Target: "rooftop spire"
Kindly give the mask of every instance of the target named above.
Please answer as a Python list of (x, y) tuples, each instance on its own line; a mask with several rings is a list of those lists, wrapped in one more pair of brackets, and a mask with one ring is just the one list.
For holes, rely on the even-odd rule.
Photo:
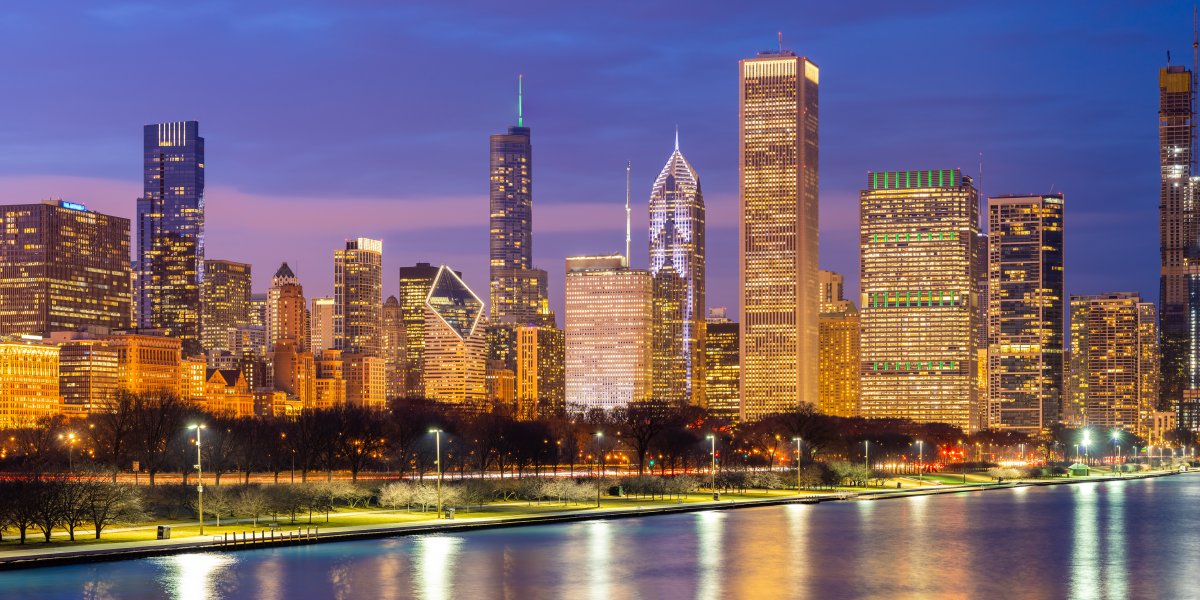
[(631, 226), (630, 191), (630, 177), (631, 161), (627, 161), (626, 203), (625, 207), (626, 217), (626, 230), (625, 251), (626, 267), (631, 267), (630, 258)]
[(518, 81), (518, 127), (523, 127), (523, 74), (519, 74)]
[(676, 125), (675, 130), (675, 140), (674, 149), (675, 151), (679, 151), (679, 130), (678, 125)]

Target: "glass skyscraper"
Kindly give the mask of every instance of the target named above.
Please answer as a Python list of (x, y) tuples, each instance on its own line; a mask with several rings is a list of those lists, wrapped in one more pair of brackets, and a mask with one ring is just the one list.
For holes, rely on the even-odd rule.
[(137, 202), (138, 252), (139, 327), (158, 329), (182, 341), (185, 354), (196, 354), (200, 351), (202, 286), (205, 251), (204, 242), (204, 139), (198, 135), (198, 121), (185, 121), (145, 125), (144, 132), (143, 196)]
[(380, 357), (382, 317), (382, 241), (365, 238), (346, 240), (345, 248), (335, 251), (334, 262), (335, 267), (334, 292), (335, 301), (334, 324), (335, 347), (345, 353), (357, 353), (372, 357)]
[(698, 175), (681, 153), (676, 135), (675, 148), (653, 184), (649, 204), (649, 270), (653, 278), (653, 399), (677, 406), (687, 404), (705, 406), (704, 344), (705, 330), (705, 209)]
[(531, 130), (525, 125), (519, 108), (517, 125), (509, 128), (507, 133), (491, 135), (489, 152), (490, 158), (489, 180), (490, 216), (489, 242), (490, 254), (490, 286), (491, 322), (519, 325), (536, 324), (554, 325), (554, 315), (549, 311), (546, 272), (533, 267), (532, 238), (533, 191)]
[(1037, 435), (1061, 420), (1061, 406), (1063, 386), (1064, 315), (1063, 228), (1064, 199), (1063, 194), (989, 197), (988, 304), (988, 428), (1007, 429)]

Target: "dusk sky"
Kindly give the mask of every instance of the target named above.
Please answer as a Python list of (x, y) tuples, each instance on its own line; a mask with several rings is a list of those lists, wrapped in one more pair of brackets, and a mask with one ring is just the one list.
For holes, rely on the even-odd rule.
[(525, 74), (525, 115), (534, 143), (534, 244), (536, 265), (550, 272), (552, 302), (561, 322), (564, 256), (616, 252), (623, 248), (625, 161), (633, 161), (634, 267), (646, 266), (646, 205), (653, 179), (670, 153), (677, 124), (683, 152), (699, 173), (708, 210), (708, 305), (737, 307), (737, 60), (776, 46), (776, 32), (783, 31), (784, 45), (820, 65), (821, 265), (857, 280), (857, 200), (867, 171), (959, 167), (974, 177), (983, 154), (985, 195), (1063, 191), (1067, 197), (1066, 287), (1071, 294), (1134, 290), (1157, 300), (1158, 260), (1157, 71), (1172, 50), (1173, 62), (1191, 65), (1191, 3), (1069, 2), (703, 2), (676, 3), (453, 2), (422, 6), (397, 2), (48, 2), (10, 3), (0, 15), (0, 70), (5, 109), (0, 135), (0, 200), (9, 205), (55, 197), (85, 203), (94, 210), (132, 218), (140, 191), (142, 124), (198, 119), (207, 149), (207, 256), (253, 263), (256, 292), (264, 292), (281, 260), (289, 262), (310, 297), (332, 293), (332, 253), (349, 237), (384, 239), (385, 295), (397, 293), (397, 267), (420, 261), (459, 268), (482, 298), (487, 288), (488, 136), (515, 124), (517, 73)]

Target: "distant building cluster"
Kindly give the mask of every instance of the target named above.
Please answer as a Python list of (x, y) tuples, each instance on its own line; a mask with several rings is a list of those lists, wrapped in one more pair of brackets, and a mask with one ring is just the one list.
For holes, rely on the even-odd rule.
[(819, 68), (813, 61), (781, 48), (739, 61), (739, 140), (738, 317), (706, 304), (706, 209), (699, 173), (676, 144), (649, 190), (648, 268), (630, 265), (628, 223), (625, 252), (566, 257), (564, 313), (561, 329), (548, 299), (548, 272), (533, 265), (533, 136), (519, 107), (516, 125), (489, 138), (489, 282), (484, 301), (452, 267), (425, 261), (401, 267), (393, 280), (383, 271), (383, 241), (354, 236), (332, 251), (333, 296), (310, 298), (286, 261), (278, 267), (265, 294), (252, 291), (252, 264), (210, 257), (205, 244), (205, 141), (195, 120), (145, 126), (142, 190), (135, 222), (90, 211), (83, 204), (59, 200), (0, 206), (0, 427), (33, 426), (41, 417), (104, 411), (123, 393), (175, 395), (217, 413), (243, 417), (280, 416), (347, 403), (380, 410), (395, 398), (428, 398), (474, 411), (504, 410), (524, 420), (576, 410), (610, 410), (645, 401), (697, 406), (731, 421), (753, 421), (807, 404), (830, 415), (948, 423), (968, 431), (987, 429), (1039, 434), (1058, 424), (1125, 429), (1148, 437), (1179, 426), (1200, 431), (1200, 176), (1196, 172), (1196, 82), (1190, 70), (1174, 65), (1160, 70), (1161, 258), (1160, 307), (1134, 293), (1064, 294), (1065, 197), (1063, 193), (981, 196), (974, 180), (958, 168), (868, 171), (859, 198), (859, 302), (845, 298), (845, 276), (818, 269)]

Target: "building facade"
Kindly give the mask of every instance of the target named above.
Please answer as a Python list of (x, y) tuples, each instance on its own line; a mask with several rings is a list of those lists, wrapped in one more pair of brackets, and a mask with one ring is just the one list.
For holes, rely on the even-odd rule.
[(36, 427), (39, 419), (58, 415), (62, 410), (59, 387), (59, 347), (44, 343), (39, 340), (0, 341), (0, 429)]
[(1159, 351), (1156, 312), (1153, 303), (1143, 302), (1137, 293), (1113, 293), (1091, 296), (1070, 296), (1071, 326), (1070, 400), (1065, 418), (1069, 424), (1130, 431), (1142, 436), (1148, 431), (1159, 392)]
[(484, 409), (487, 399), (487, 360), (486, 321), (483, 302), (470, 290), (457, 273), (443, 265), (434, 280), (425, 302), (423, 379), (426, 397), (437, 401), (461, 405), (478, 410)]
[(311, 299), (310, 322), (310, 345), (313, 352), (334, 348), (333, 322), (335, 300), (331, 297), (319, 297)]
[[(425, 303), (439, 272), (439, 268), (428, 263), (418, 263), (412, 266), (400, 267), (399, 272), (399, 300), (405, 331), (406, 341), (404, 375), (404, 396), (420, 397), (425, 395), (423, 370), (425, 341), (424, 331), (425, 323)], [(455, 273), (460, 279), (462, 273)]]
[(334, 325), (335, 348), (348, 352), (376, 356), (380, 354), (382, 315), (382, 241), (365, 238), (358, 238), (353, 240), (347, 240), (345, 249), (335, 251), (335, 269), (334, 292), (335, 302)]
[(677, 135), (674, 150), (653, 184), (649, 202), (650, 241), (649, 246), (649, 269), (653, 279), (653, 375), (652, 394), (654, 399), (677, 406), (689, 404), (705, 406), (704, 344), (705, 326), (705, 209), (698, 175), (679, 150)]
[(101, 338), (117, 351), (118, 363), (118, 388), (135, 394), (161, 392), (181, 397), (183, 377), (181, 370), (182, 350), (181, 339), (157, 335), (122, 333)]
[(820, 273), (820, 294), (819, 303), (821, 310), (819, 321), (819, 392), (817, 409), (825, 414), (843, 417), (855, 417), (860, 415), (860, 319), (858, 311), (852, 302), (844, 299), (844, 277), (840, 274), (823, 270)]
[(526, 420), (563, 414), (565, 407), (565, 334), (562, 330), (547, 326), (527, 325), (516, 328), (516, 410), (518, 417)]
[(202, 345), (206, 353), (211, 354), (229, 350), (231, 332), (250, 324), (251, 264), (222, 260), (205, 260), (205, 278), (202, 285), (203, 297)]
[(740, 221), (739, 236), (741, 323), (741, 419), (751, 422), (769, 414), (794, 410), (802, 403), (815, 403), (818, 396), (818, 97), (819, 69), (814, 63), (789, 51), (760, 53), (756, 58), (740, 60), (739, 85), (739, 147)]
[(266, 313), (267, 347), (270, 352), (281, 342), (290, 342), (301, 352), (309, 352), (309, 313), (302, 285), (285, 261), (272, 278), (272, 284), (268, 291)]
[(983, 317), (981, 292), (978, 195), (971, 179), (956, 169), (870, 172), (866, 188), (860, 195), (861, 350), (861, 415), (870, 418), (900, 418), (923, 422), (943, 422), (974, 432), (987, 424), (979, 397), (978, 365)]
[(614, 409), (650, 399), (652, 391), (653, 282), (649, 272), (629, 269), (626, 257), (620, 255), (567, 257), (565, 318), (566, 402), (569, 409)]
[(706, 333), (705, 354), (706, 400), (708, 414), (714, 417), (734, 421), (740, 416), (739, 386), (740, 376), (740, 328), (738, 323), (729, 319), (725, 308), (709, 309), (706, 321)]
[(144, 127), (143, 196), (137, 201), (139, 320), (140, 327), (162, 330), (168, 335), (182, 340), (185, 353), (190, 355), (200, 352), (203, 272), (205, 254), (204, 235), (205, 212), (204, 195), (205, 147), (196, 120), (148, 125)]
[(381, 347), (382, 356), (386, 365), (386, 395), (388, 399), (404, 396), (404, 374), (406, 343), (406, 333), (402, 309), (396, 296), (389, 296), (384, 304), (382, 314)]
[(0, 336), (19, 335), (47, 336), (53, 331), (72, 331), (92, 327), (119, 329), (130, 326), (130, 223), (128, 219), (91, 212), (83, 204), (61, 201), (47, 201), (42, 203), (0, 206)]
[(987, 380), (989, 428), (1017, 431), (1037, 435), (1061, 420), (1064, 374), (1063, 354), (1065, 330), (1064, 289), (1064, 198), (1062, 194), (1048, 195), (991, 197), (988, 202), (989, 224), (987, 304), (988, 328)]
[(115, 399), (119, 383), (119, 365), (117, 351), (107, 341), (95, 339), (70, 339), (59, 343), (59, 392), (63, 399), (64, 412), (71, 415), (84, 415), (109, 408)]

